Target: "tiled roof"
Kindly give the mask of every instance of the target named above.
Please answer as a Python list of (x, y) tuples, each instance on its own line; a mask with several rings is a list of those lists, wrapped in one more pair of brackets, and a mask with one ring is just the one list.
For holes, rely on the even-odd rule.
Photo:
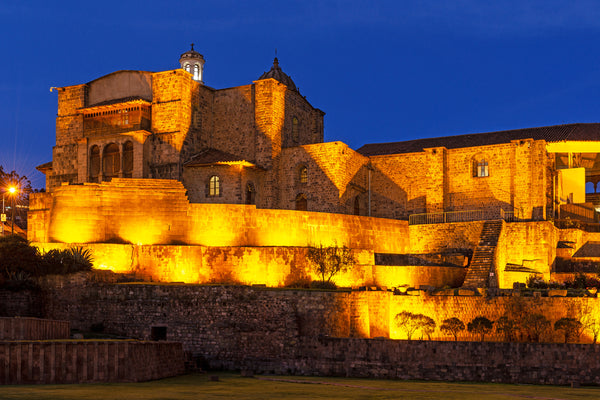
[(216, 164), (245, 163), (249, 163), (241, 157), (225, 152), (215, 149), (210, 148), (200, 152), (193, 156), (192, 156), (190, 160), (183, 165), (187, 167), (200, 166), (212, 165)]
[(47, 162), (36, 167), (37, 170), (44, 173), (47, 171), (52, 169), (52, 161), (48, 162)]
[(600, 141), (600, 123), (577, 123), (572, 124), (530, 128), (484, 133), (471, 134), (433, 138), (427, 138), (401, 142), (366, 144), (356, 151), (361, 154), (367, 156), (421, 152), (426, 148), (443, 147), (450, 149), (508, 143), (512, 140), (527, 139), (544, 140), (548, 142), (571, 141)]

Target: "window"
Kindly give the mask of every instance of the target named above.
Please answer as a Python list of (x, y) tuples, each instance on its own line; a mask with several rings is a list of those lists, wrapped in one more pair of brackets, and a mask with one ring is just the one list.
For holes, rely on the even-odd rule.
[(254, 204), (255, 204), (255, 189), (253, 184), (252, 183), (248, 183), (246, 187), (246, 198), (245, 203), (249, 205)]
[(198, 64), (194, 64), (194, 71), (193, 75), (194, 75), (193, 79), (196, 80), (200, 80), (200, 66)]
[(209, 197), (216, 197), (221, 195), (221, 192), (220, 181), (219, 177), (215, 175), (211, 177), (209, 181), (208, 194)]
[(133, 164), (133, 144), (131, 141), (127, 141), (123, 147), (123, 177), (128, 178), (132, 178)]
[(307, 183), (308, 181), (308, 174), (307, 167), (305, 166), (301, 166), (299, 172), (299, 182), (302, 183)]
[(110, 181), (110, 178), (117, 177), (120, 170), (120, 155), (119, 148), (114, 142), (105, 147), (104, 151), (103, 162), (103, 170), (104, 180)]
[(298, 128), (299, 122), (298, 118), (294, 116), (292, 119), (292, 139), (294, 143), (298, 143), (299, 141), (299, 133)]
[(474, 177), (485, 177), (489, 176), (488, 162), (484, 159), (480, 159), (482, 160), (476, 161), (474, 163)]
[(359, 198), (357, 195), (354, 199), (354, 215), (360, 215), (360, 207)]
[(307, 199), (305, 195), (306, 194), (301, 193), (296, 196), (295, 203), (296, 210), (301, 211), (307, 211)]
[(95, 145), (90, 148), (90, 175), (89, 182), (98, 182), (99, 175), (100, 171), (100, 151), (98, 146)]

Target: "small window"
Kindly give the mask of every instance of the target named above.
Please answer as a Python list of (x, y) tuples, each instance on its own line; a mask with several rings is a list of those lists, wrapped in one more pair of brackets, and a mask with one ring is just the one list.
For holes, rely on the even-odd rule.
[(488, 162), (484, 159), (480, 159), (482, 160), (475, 161), (474, 164), (474, 177), (485, 177), (489, 176)]
[(292, 119), (292, 139), (294, 143), (298, 143), (299, 141), (299, 133), (298, 129), (299, 127), (299, 122), (298, 118), (294, 116)]
[(299, 179), (300, 183), (307, 183), (308, 181), (308, 173), (307, 168), (306, 166), (302, 166), (300, 169), (299, 174)]
[(354, 199), (354, 215), (360, 215), (360, 207), (359, 198), (357, 195)]
[(167, 338), (167, 327), (163, 326), (152, 326), (151, 329), (151, 340), (154, 341), (165, 341)]
[(296, 196), (295, 203), (296, 210), (301, 211), (307, 211), (307, 199), (305, 194), (301, 193)]
[(221, 193), (220, 180), (218, 176), (212, 176), (209, 181), (208, 194), (209, 197), (216, 197), (221, 195)]
[(252, 183), (248, 183), (246, 187), (246, 204), (251, 205), (251, 204), (255, 204), (255, 189), (253, 184)]
[(193, 72), (194, 78), (192, 79), (199, 80), (200, 80), (200, 66), (198, 64), (194, 64), (194, 74)]

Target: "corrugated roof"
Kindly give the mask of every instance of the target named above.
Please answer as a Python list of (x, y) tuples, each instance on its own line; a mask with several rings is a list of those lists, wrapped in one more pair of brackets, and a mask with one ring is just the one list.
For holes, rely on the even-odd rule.
[(544, 140), (548, 142), (571, 141), (600, 141), (600, 123), (577, 123), (571, 124), (530, 128), (484, 133), (471, 134), (433, 138), (428, 138), (399, 142), (366, 144), (356, 151), (361, 154), (367, 156), (421, 152), (426, 148), (443, 147), (450, 149), (508, 143), (513, 140), (525, 139)]

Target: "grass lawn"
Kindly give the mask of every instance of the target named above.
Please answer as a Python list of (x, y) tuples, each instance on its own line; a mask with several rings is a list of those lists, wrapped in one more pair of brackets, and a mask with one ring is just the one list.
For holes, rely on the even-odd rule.
[[(600, 388), (595, 387), (575, 388), (548, 386), (462, 383), (418, 382), (337, 378), (301, 377), (259, 376), (253, 378), (244, 378), (237, 374), (220, 373), (218, 374), (194, 374), (145, 383), (125, 384), (50, 385), (10, 386), (0, 386), (0, 399), (90, 399), (106, 400), (117, 399), (195, 399), (352, 399), (456, 399), (460, 400), (481, 399), (600, 399)], [(211, 375), (218, 375), (219, 381), (210, 381)]]

